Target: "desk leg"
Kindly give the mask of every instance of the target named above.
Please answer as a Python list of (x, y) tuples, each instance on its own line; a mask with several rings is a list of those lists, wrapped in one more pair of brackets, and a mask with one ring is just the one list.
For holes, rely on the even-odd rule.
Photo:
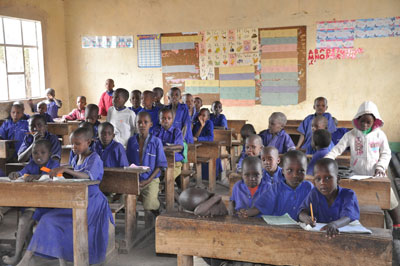
[(209, 162), (209, 190), (210, 192), (214, 192), (216, 187), (216, 158), (212, 158)]
[(73, 241), (74, 263), (75, 266), (85, 266), (89, 265), (88, 241), (88, 236), (87, 213), (87, 208), (83, 209), (73, 209)]
[(197, 186), (201, 186), (202, 184), (202, 170), (201, 163), (196, 163), (196, 184)]
[(166, 171), (165, 181), (166, 189), (165, 187), (166, 195), (166, 208), (167, 212), (172, 211), (173, 211), (174, 207), (174, 186), (175, 182), (174, 177), (174, 167), (175, 163), (174, 154), (171, 155), (173, 156), (167, 156), (168, 163), (168, 167)]
[(125, 200), (125, 237), (124, 241), (122, 241), (121, 245), (119, 248), (120, 251), (125, 254), (129, 252), (133, 245), (134, 238), (134, 234), (136, 227), (136, 211), (137, 199), (136, 195), (127, 194)]
[(236, 172), (236, 162), (235, 164), (236, 160), (235, 147), (231, 146), (230, 148), (231, 162), (231, 170), (235, 172)]
[(193, 260), (193, 256), (190, 256), (178, 254), (177, 257), (177, 265), (180, 266), (193, 266), (194, 264)]

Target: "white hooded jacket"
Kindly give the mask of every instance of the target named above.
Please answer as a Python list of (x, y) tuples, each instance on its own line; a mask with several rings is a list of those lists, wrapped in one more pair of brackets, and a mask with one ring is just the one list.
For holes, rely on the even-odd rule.
[[(365, 101), (359, 108), (357, 113), (353, 119), (353, 129), (345, 134), (339, 142), (325, 157), (328, 158), (334, 159), (345, 151), (349, 146), (350, 148), (351, 156), (350, 165), (355, 174), (360, 175), (368, 175), (373, 176), (376, 169), (380, 169), (385, 172), (391, 159), (391, 152), (386, 135), (380, 128), (384, 123), (380, 116), (377, 106), (372, 101)], [(365, 114), (371, 114), (375, 117), (375, 121), (372, 127), (372, 131), (366, 135), (359, 129), (358, 118)]]

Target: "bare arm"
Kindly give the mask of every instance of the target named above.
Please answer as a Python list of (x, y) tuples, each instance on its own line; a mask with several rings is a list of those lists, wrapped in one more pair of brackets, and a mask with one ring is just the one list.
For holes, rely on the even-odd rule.
[(298, 142), (296, 146), (296, 148), (298, 151), (301, 147), (304, 141), (305, 137), (303, 134), (300, 134), (300, 136)]
[(49, 177), (54, 177), (60, 174), (66, 173), (78, 179), (89, 179), (90, 177), (87, 173), (83, 172), (74, 171), (74, 170), (69, 168), (65, 166), (61, 166), (51, 170), (49, 174), (51, 176)]
[(243, 209), (239, 210), (238, 215), (240, 216), (238, 217), (244, 218), (257, 216), (260, 212), (257, 208), (253, 207), (254, 208), (247, 209)]
[(200, 204), (195, 208), (194, 213), (195, 215), (204, 216), (205, 216), (208, 210), (214, 205), (221, 200), (221, 196), (217, 195), (215, 195), (213, 196), (204, 202)]
[(352, 220), (348, 217), (343, 217), (339, 219), (328, 224), (321, 228), (321, 231), (326, 230), (327, 232), (327, 237), (332, 238), (336, 236), (339, 233), (338, 228), (348, 225), (351, 221)]
[(149, 178), (140, 182), (140, 188), (142, 188), (148, 184), (153, 181), (154, 177), (160, 172), (160, 167), (157, 167), (150, 176)]

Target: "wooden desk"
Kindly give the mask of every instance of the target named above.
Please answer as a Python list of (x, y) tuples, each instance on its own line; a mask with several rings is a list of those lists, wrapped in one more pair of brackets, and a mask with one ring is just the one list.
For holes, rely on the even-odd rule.
[(210, 158), (209, 167), (208, 172), (209, 170), (209, 191), (212, 192), (215, 190), (216, 186), (216, 161), (220, 156), (220, 146), (225, 144), (223, 142), (219, 141), (220, 142), (216, 141), (211, 142), (207, 141), (202, 141), (204, 142), (195, 142), (201, 144), (201, 146), (197, 147), (197, 153), (198, 157), (205, 157)]
[(188, 144), (188, 159), (187, 157), (188, 163), (192, 163), (196, 168), (196, 179), (198, 187), (202, 182), (201, 169), (201, 164), (197, 162), (198, 155), (197, 152), (198, 147), (199, 147), (203, 144), (199, 143), (196, 143), (192, 144)]
[(72, 132), (78, 128), (81, 121), (69, 121), (71, 122), (56, 123), (58, 122), (51, 123), (47, 123), (48, 131), (49, 132), (53, 134), (58, 136), (62, 136), (63, 142), (64, 145), (69, 144), (69, 137)]
[(60, 183), (56, 182), (38, 183), (40, 182), (24, 183), (0, 182), (0, 206), (15, 207), (34, 207), (57, 208), (71, 208), (73, 211), (73, 239), (74, 265), (89, 265), (88, 242), (87, 208), (88, 204), (88, 185), (99, 184), (99, 181), (86, 181), (84, 182), (66, 182)]
[[(288, 133), (290, 135), (300, 135), (300, 134), (297, 130), (297, 129), (303, 120), (287, 120), (287, 122), (284, 128), (287, 134)], [(349, 130), (353, 129), (352, 121), (342, 120), (343, 121), (338, 121), (338, 127), (341, 128), (348, 128)]]
[(234, 217), (199, 218), (187, 213), (167, 213), (157, 217), (156, 224), (156, 253), (162, 253), (177, 254), (177, 265), (184, 266), (193, 265), (193, 256), (226, 259), (278, 265), (336, 265), (351, 266), (358, 265), (371, 266), (392, 265), (392, 235), (390, 230), (371, 228), (373, 235), (349, 234), (343, 234), (331, 239), (326, 238), (326, 232), (308, 232), (297, 227), (282, 227), (268, 225), (258, 218), (241, 219)]
[[(341, 155), (337, 156), (335, 160), (336, 160), (339, 166), (343, 166), (350, 167), (350, 161), (351, 157), (350, 154), (343, 154), (345, 155)], [(308, 161), (310, 161), (313, 155), (309, 154), (307, 154)], [(283, 154), (281, 155), (280, 153), (280, 157), (282, 158)]]
[(237, 137), (235, 138), (240, 139), (240, 131), (242, 127), (246, 124), (247, 120), (227, 120), (228, 127), (229, 129), (233, 129), (237, 136)]
[(0, 159), (9, 159), (10, 157), (14, 155), (15, 151), (14, 143), (17, 142), (14, 140), (0, 140)]
[(167, 162), (168, 164), (167, 169), (165, 173), (165, 180), (166, 206), (166, 210), (168, 211), (172, 211), (174, 207), (174, 195), (175, 191), (174, 189), (175, 181), (174, 177), (175, 159), (175, 153), (178, 152), (182, 151), (183, 147), (184, 146), (178, 145), (172, 145), (168, 146), (164, 146), (164, 151), (167, 158)]
[[(236, 168), (234, 147), (232, 143), (233, 141), (233, 130), (231, 129), (226, 130), (224, 129), (214, 129), (214, 141), (223, 141), (226, 148), (226, 151), (229, 153), (230, 157), (228, 155), (228, 159), (230, 159), (231, 168), (231, 170), (235, 171), (237, 170), (233, 168)], [(225, 159), (227, 158), (222, 158), (223, 156), (222, 152), (220, 150), (221, 154), (221, 159)]]

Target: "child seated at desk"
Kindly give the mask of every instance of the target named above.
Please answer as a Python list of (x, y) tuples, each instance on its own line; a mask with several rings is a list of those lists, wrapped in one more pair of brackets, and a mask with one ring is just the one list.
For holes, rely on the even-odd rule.
[(32, 152), (33, 145), (37, 140), (44, 139), (49, 140), (51, 144), (51, 158), (54, 160), (60, 161), (61, 157), (61, 145), (59, 140), (57, 136), (52, 134), (47, 131), (47, 124), (44, 117), (38, 114), (34, 114), (29, 120), (29, 125), (30, 133), (26, 135), (21, 146), (18, 151), (18, 161), (21, 163), (28, 161), (31, 156)]
[(331, 136), (330, 132), (324, 129), (319, 129), (315, 131), (314, 130), (311, 142), (311, 144), (314, 150), (316, 150), (316, 151), (313, 155), (311, 160), (308, 165), (307, 170), (307, 175), (314, 175), (314, 166), (318, 160), (322, 158), (327, 154), (328, 154), (331, 149), (330, 147), (331, 141)]
[(154, 96), (154, 101), (153, 105), (159, 109), (161, 109), (165, 107), (165, 105), (161, 103), (161, 102), (162, 97), (163, 99), (164, 93), (163, 89), (159, 87), (154, 87), (152, 91)]
[[(23, 102), (19, 101), (15, 101), (14, 103), (13, 101), (13, 105), (17, 105), (21, 106), (21, 107), (23, 111), (23, 115), (22, 119), (24, 120), (28, 120), (30, 117), (30, 115), (26, 114), (25, 111), (25, 106)], [(10, 118), (9, 116), (8, 118)]]
[(85, 109), (85, 122), (92, 124), (94, 132), (94, 138), (97, 138), (98, 136), (98, 126), (100, 125), (100, 121), (98, 120), (99, 116), (98, 114), (99, 110), (99, 108), (97, 105), (93, 104), (88, 104)]
[(107, 79), (105, 83), (105, 85), (106, 91), (102, 93), (101, 97), (100, 98), (98, 108), (99, 106), (99, 111), (98, 115), (101, 116), (107, 117), (108, 111), (111, 106), (113, 106), (113, 99), (114, 89), (113, 91), (114, 85), (114, 80), (112, 79)]
[(61, 100), (55, 98), (55, 90), (52, 88), (48, 88), (46, 91), (46, 101), (45, 101), (47, 105), (47, 112), (53, 119), (58, 117), (58, 110), (62, 107), (62, 103)]
[(46, 123), (53, 122), (54, 122), (53, 118), (47, 113), (47, 104), (43, 101), (42, 101), (37, 104), (37, 110), (39, 114), (45, 117)]
[(192, 125), (193, 125), (197, 118), (198, 113), (196, 110), (194, 102), (194, 98), (193, 98), (192, 94), (188, 93), (186, 94), (184, 94), (182, 98), (183, 103), (184, 103), (187, 105), (190, 118), (191, 118)]
[(84, 121), (85, 119), (85, 113), (86, 101), (86, 97), (84, 96), (78, 96), (77, 99), (77, 108), (73, 109), (68, 115), (64, 115), (62, 119), (66, 121), (69, 120), (71, 121), (76, 120)]
[(261, 137), (258, 135), (255, 134), (248, 136), (245, 141), (245, 153), (242, 153), (239, 159), (239, 161), (237, 165), (237, 172), (240, 172), (242, 168), (242, 163), (245, 158), (249, 156), (260, 156), (263, 146)]
[(140, 174), (139, 181), (141, 197), (142, 197), (143, 207), (147, 215), (152, 214), (155, 216), (159, 215), (160, 203), (158, 199), (159, 187), (159, 180), (161, 169), (167, 167), (167, 161), (161, 140), (150, 133), (149, 131), (152, 126), (152, 122), (150, 114), (144, 111), (138, 113), (137, 126), (139, 134), (136, 134), (129, 139), (126, 150), (129, 164), (133, 163), (138, 166), (148, 166), (151, 171)]
[(293, 150), (286, 153), (283, 157), (282, 162), (283, 174), (286, 179), (282, 182), (278, 182), (271, 185), (269, 189), (263, 193), (255, 203), (253, 208), (240, 210), (238, 214), (242, 217), (248, 217), (262, 215), (271, 215), (280, 216), (288, 213), (293, 219), (297, 220), (299, 208), (306, 197), (313, 187), (312, 183), (304, 180), (307, 166), (307, 159), (305, 154), (300, 151)]
[[(94, 143), (97, 138), (95, 137), (94, 136), (94, 129), (93, 124), (92, 124), (88, 122), (82, 122), (79, 124), (79, 128), (87, 128), (89, 131), (91, 135), (91, 141), (89, 145), (89, 149), (92, 151), (94, 151)], [(73, 159), (75, 156), (74, 150), (72, 149), (71, 148), (69, 159), (69, 161), (73, 160)]]
[[(29, 162), (21, 171), (17, 172), (11, 172), (8, 177), (13, 180), (19, 177), (24, 177), (26, 182), (31, 182), (38, 179), (43, 175), (49, 174), (40, 169), (44, 167), (51, 169), (59, 167), (59, 161), (51, 159), (51, 151), (52, 145), (50, 141), (46, 139), (39, 139), (33, 143), (32, 152), (32, 157)], [(11, 265), (16, 265), (22, 257), (23, 247), (28, 236), (32, 231), (34, 223), (32, 216), (36, 208), (23, 208), (19, 218), (16, 239), (16, 245), (15, 254), (13, 257), (5, 256), (2, 258), (4, 263)]]
[(153, 105), (154, 101), (154, 94), (152, 91), (148, 90), (147, 90), (143, 92), (142, 97), (142, 101), (143, 109), (138, 113), (142, 112), (146, 112), (149, 114), (150, 114), (152, 122), (152, 126), (150, 129), (150, 133), (152, 133), (152, 131), (155, 127), (159, 125), (159, 108)]
[(221, 114), (223, 110), (222, 109), (222, 104), (220, 101), (216, 101), (212, 103), (211, 110), (212, 112), (210, 116), (210, 119), (213, 123), (215, 128), (216, 127), (220, 127), (224, 129), (228, 129), (227, 120), (225, 116), (226, 115)]
[(264, 146), (273, 146), (277, 148), (280, 154), (283, 154), (290, 150), (295, 149), (295, 146), (290, 136), (285, 132), (284, 128), (287, 122), (286, 115), (281, 112), (273, 112), (269, 118), (269, 124), (268, 129), (260, 133), (261, 138), (262, 137)]
[[(338, 185), (338, 166), (336, 161), (328, 158), (324, 158), (317, 161), (314, 168), (314, 182), (315, 186), (304, 200), (299, 209), (299, 220), (314, 227), (316, 222), (323, 223), (327, 223), (327, 225), (321, 228), (321, 231), (326, 230), (327, 236), (330, 238), (338, 234), (338, 228), (348, 225), (352, 221), (360, 219), (360, 213), (357, 198), (355, 192), (350, 189), (342, 188)], [(311, 217), (311, 204), (313, 213), (314, 221)]]
[(284, 181), (285, 179), (282, 172), (282, 168), (279, 166), (280, 160), (278, 149), (272, 146), (266, 146), (268, 147), (263, 147), (261, 151), (261, 158), (263, 165), (263, 178), (267, 184), (273, 184)]
[(202, 106), (203, 106), (202, 101), (203, 100), (199, 97), (195, 97), (194, 100), (194, 104), (196, 112), (197, 113), (199, 113)]
[[(312, 127), (311, 133), (312, 131), (312, 133), (316, 131), (317, 130), (329, 130), (327, 129), (328, 125), (328, 120), (323, 116), (317, 115), (312, 121), (311, 125)], [(306, 154), (313, 154), (317, 151), (316, 150), (312, 145), (312, 136), (311, 134), (311, 139), (309, 144), (306, 149)], [(330, 151), (334, 146), (334, 145), (332, 141), (331, 141), (328, 147)]]
[(214, 125), (211, 120), (209, 120), (210, 113), (208, 109), (206, 108), (202, 108), (199, 113), (198, 118), (198, 122), (196, 122), (193, 128), (193, 140), (196, 141), (213, 141), (214, 139), (214, 132), (213, 134), (214, 129)]
[(344, 134), (348, 132), (350, 130), (347, 128), (339, 128), (338, 125), (338, 120), (334, 117), (332, 118), (334, 122), (336, 127), (336, 131), (332, 133), (332, 141), (334, 145), (336, 145), (344, 135)]
[(137, 113), (143, 109), (140, 104), (141, 104), (141, 102), (142, 92), (139, 90), (132, 90), (130, 94), (130, 101), (132, 105), (132, 107), (127, 107), (130, 109), (135, 112), (136, 115), (139, 114)]
[(240, 130), (240, 137), (241, 135), (243, 145), (242, 146), (242, 152), (241, 150), (240, 155), (238, 159), (238, 160), (244, 155), (245, 151), (245, 141), (247, 137), (251, 135), (256, 134), (256, 132), (253, 125), (251, 124), (244, 124)]

